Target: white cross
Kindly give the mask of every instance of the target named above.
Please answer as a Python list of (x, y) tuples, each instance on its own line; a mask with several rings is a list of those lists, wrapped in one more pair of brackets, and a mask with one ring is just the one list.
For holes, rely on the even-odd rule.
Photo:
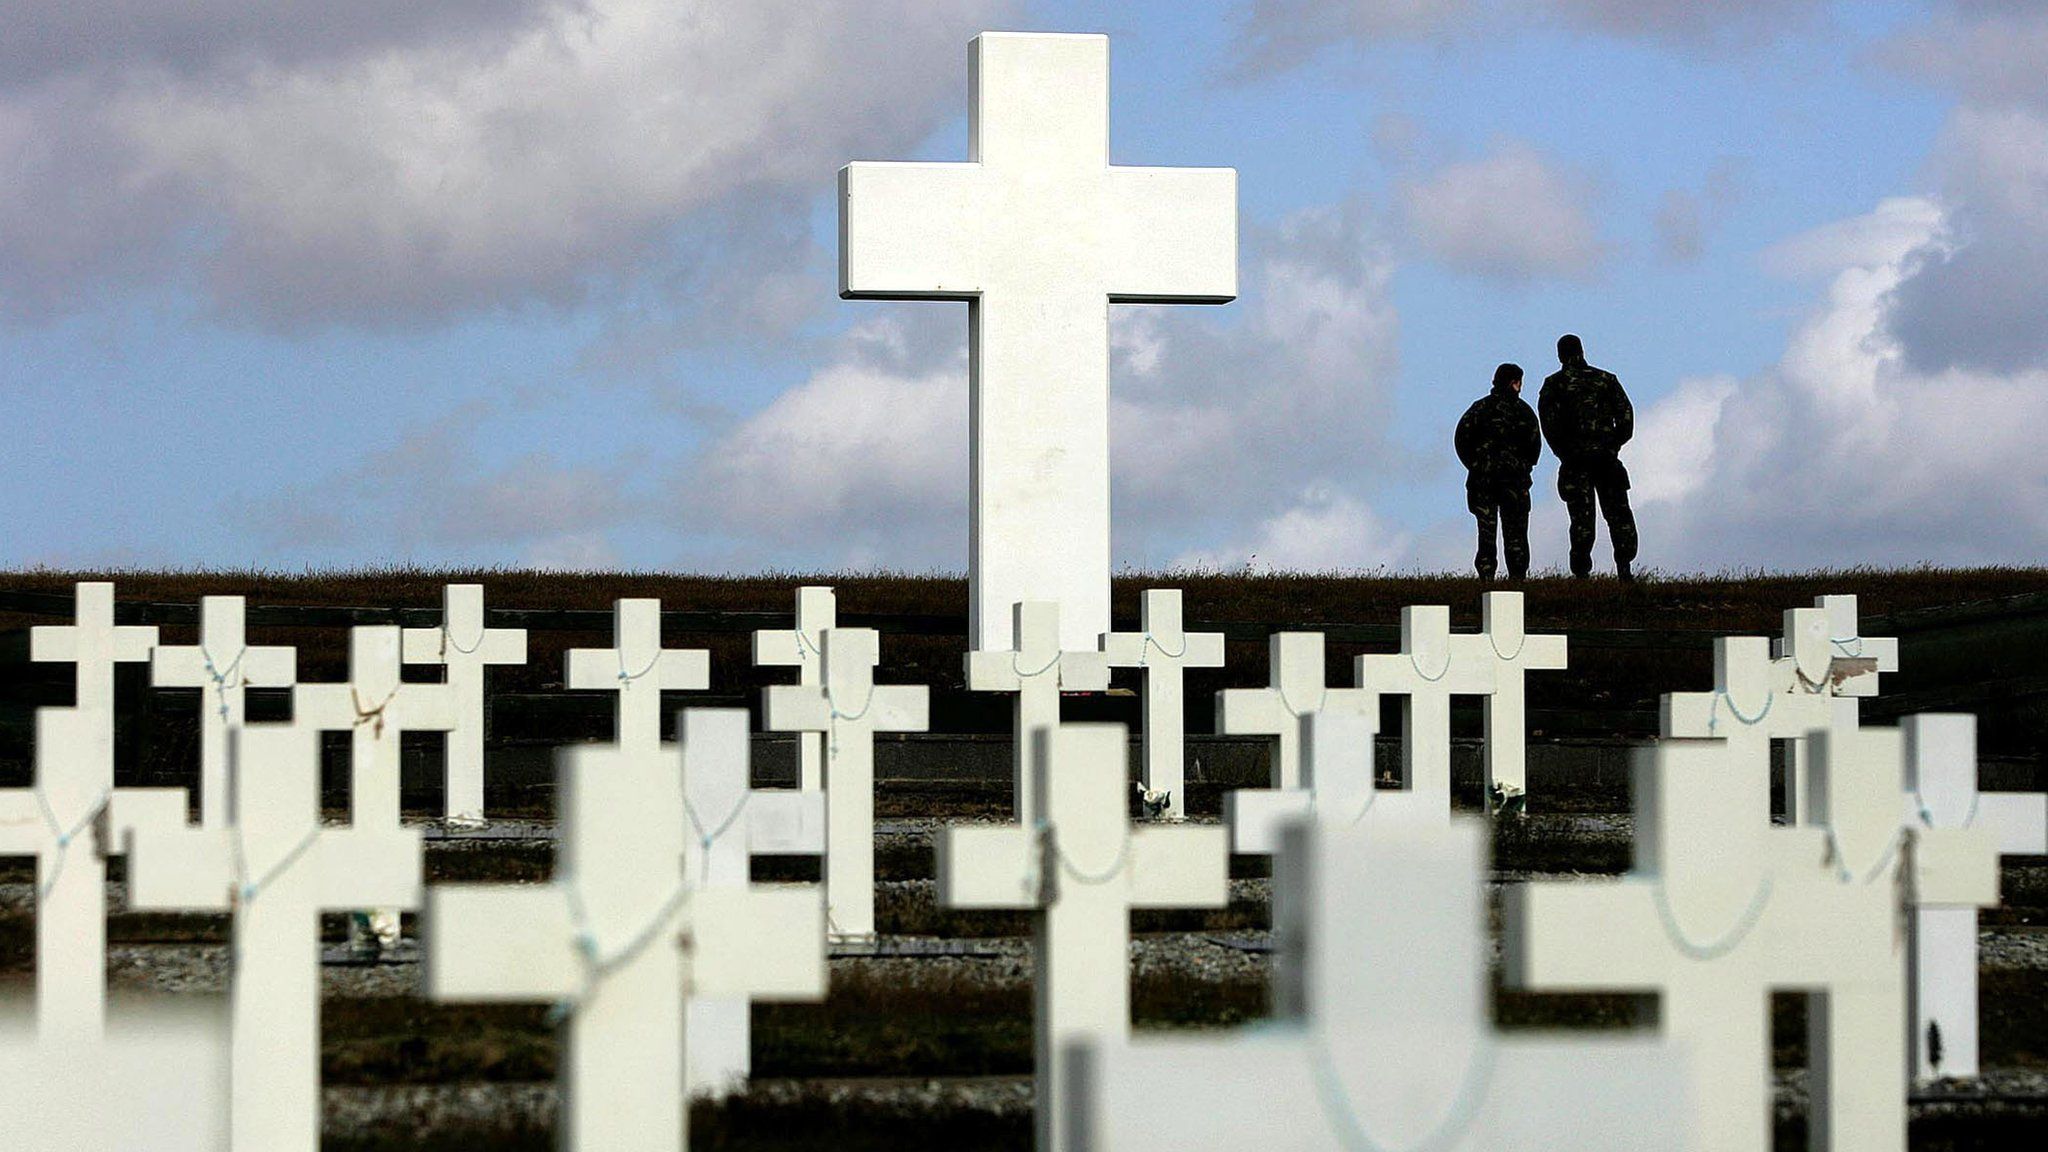
[(526, 630), (486, 628), (482, 584), (451, 584), (444, 586), (443, 623), (439, 628), (406, 628), (400, 644), (404, 663), (445, 665), (446, 683), (454, 697), (456, 726), (446, 736), (444, 820), (456, 826), (481, 826), (484, 822), (485, 669), (487, 665), (518, 665), (526, 662)]
[(296, 681), (296, 652), (292, 647), (252, 646), (246, 643), (244, 598), (239, 596), (206, 596), (200, 600), (199, 642), (188, 646), (156, 646), (151, 655), (151, 673), (153, 686), (201, 689), (200, 728), (201, 732), (200, 823), (205, 828), (222, 828), (228, 821), (227, 767), (229, 734), (243, 723), (245, 687), (289, 687)]
[(232, 911), (231, 1055), (231, 1126), (233, 1147), (312, 1152), (320, 1146), (320, 914), (367, 908), (418, 908), (422, 893), (422, 841), (418, 829), (322, 826), (320, 820), (320, 742), (317, 728), (288, 724), (238, 727), (232, 746), (233, 809), (231, 825), (217, 828), (139, 826), (131, 834), (130, 900), (136, 908)]
[(971, 909), (1032, 909), (1034, 926), (1037, 1148), (1053, 1152), (1065, 1146), (1064, 1065), (1069, 1045), (1082, 1039), (1119, 1043), (1129, 1031), (1129, 913), (1133, 908), (1222, 907), (1227, 901), (1227, 845), (1222, 827), (1183, 824), (1131, 827), (1126, 816), (1127, 737), (1121, 724), (1044, 727), (1034, 738), (1041, 823), (991, 826), (952, 825), (936, 841), (938, 901), (944, 907)]
[(451, 731), (459, 722), (457, 696), (449, 684), (406, 682), (401, 681), (401, 630), (396, 625), (356, 626), (350, 629), (349, 679), (341, 683), (300, 683), (293, 688), (293, 724), (320, 731), (351, 732), (350, 824), (357, 828), (397, 829), (401, 811), (401, 735), (407, 731)]
[(1492, 1027), (1486, 934), (1486, 824), (1461, 817), (1433, 826), (1376, 821), (1351, 827), (1322, 822), (1290, 826), (1274, 874), (1275, 1020), (1261, 1027), (1216, 1034), (1093, 1044), (1076, 1066), (1069, 1106), (1087, 1149), (1134, 1149), (1447, 1150), (1597, 1149), (1615, 1152), (1689, 1147), (1682, 1109), (1689, 1069), (1678, 1050), (1648, 1040), (1501, 1035)]
[(1337, 829), (1361, 825), (1368, 821), (1443, 824), (1450, 820), (1451, 804), (1447, 786), (1432, 794), (1412, 789), (1377, 789), (1374, 768), (1377, 719), (1375, 709), (1356, 712), (1326, 711), (1306, 717), (1304, 749), (1304, 787), (1295, 790), (1242, 788), (1224, 794), (1224, 824), (1230, 828), (1233, 854), (1264, 854), (1277, 853), (1286, 827), (1305, 820)]
[(1545, 991), (1654, 991), (1660, 994), (1662, 1034), (1692, 1052), (1697, 1111), (1691, 1116), (1703, 1152), (1758, 1152), (1771, 1147), (1770, 992), (1824, 990), (1832, 1023), (1810, 1030), (1813, 1130), (1831, 1124), (1835, 1147), (1870, 1152), (1904, 1149), (1904, 959), (1896, 930), (1897, 816), (1887, 837), (1858, 814), (1857, 788), (1874, 795), (1884, 782), (1824, 749), (1815, 757), (1821, 774), (1848, 778), (1832, 838), (1820, 828), (1771, 828), (1768, 748), (1731, 740), (1667, 738), (1637, 752), (1634, 775), (1636, 862), (1633, 872), (1616, 882), (1533, 882), (1506, 889), (1503, 973), (1507, 984)]
[(1269, 687), (1257, 689), (1225, 689), (1216, 693), (1215, 716), (1216, 731), (1223, 734), (1271, 736), (1277, 741), (1268, 776), (1271, 788), (1293, 791), (1303, 788), (1302, 748), (1307, 717), (1328, 710), (1370, 715), (1377, 728), (1378, 694), (1370, 690), (1331, 688), (1325, 684), (1324, 636), (1317, 632), (1278, 632), (1269, 637)]
[[(1977, 791), (1976, 717), (1968, 714), (1908, 716), (1901, 723), (1907, 754), (1905, 826), (1918, 830), (1914, 863), (1919, 874), (1946, 861), (1927, 852), (1927, 839), (1937, 833), (1977, 829), (2002, 855), (2041, 855), (2048, 852), (2048, 794)], [(1928, 1081), (1940, 1077), (1975, 1077), (1978, 1073), (1978, 899), (1946, 897), (1928, 891), (1925, 881), (1915, 889), (1911, 991), (1913, 999), (1911, 1043), (1916, 1081)], [(1939, 1033), (1941, 1061), (1933, 1060), (1931, 1033)], [(1990, 887), (1995, 898), (1998, 879), (1994, 860)], [(1965, 897), (1982, 897), (1982, 889)]]
[(1401, 620), (1401, 652), (1359, 655), (1354, 662), (1356, 684), (1384, 695), (1399, 695), (1403, 700), (1402, 786), (1423, 795), (1448, 794), (1450, 774), (1450, 708), (1452, 695), (1491, 695), (1496, 689), (1496, 670), (1501, 660), (1490, 635), (1451, 634), (1448, 606), (1405, 606)]
[(1836, 594), (1816, 597), (1815, 605), (1826, 617), (1828, 647), (1842, 681), (1837, 689), (1842, 695), (1862, 697), (1876, 696), (1879, 691), (1879, 674), (1899, 671), (1899, 640), (1892, 637), (1863, 637), (1860, 633), (1858, 598), (1854, 595)]
[[(1863, 638), (1859, 633), (1857, 598), (1853, 595), (1826, 595), (1817, 597), (1813, 608), (1785, 611), (1782, 637), (1773, 641), (1772, 656), (1791, 665), (1796, 675), (1789, 683), (1808, 693), (1848, 699), (1842, 706), (1850, 716), (1856, 714), (1858, 698), (1877, 696), (1880, 672), (1895, 672), (1898, 667), (1898, 644), (1895, 638)], [(1795, 738), (1791, 740), (1787, 777), (1787, 810), (1796, 824), (1810, 822), (1804, 780), (1808, 773), (1806, 740)]]
[(967, 163), (852, 163), (840, 170), (841, 297), (970, 301), (971, 472), (970, 634), (975, 651), (1014, 648), (1010, 605), (1026, 599), (1058, 602), (1063, 614), (1062, 647), (1079, 651), (1109, 629), (1108, 302), (1226, 302), (1236, 295), (1236, 173), (1230, 169), (1112, 167), (1108, 162), (1108, 42), (1104, 36), (984, 33), (970, 45), (970, 143)]
[(1532, 670), (1561, 670), (1567, 667), (1568, 639), (1561, 634), (1531, 634), (1526, 631), (1523, 592), (1497, 591), (1482, 596), (1482, 630), (1495, 661), (1494, 690), (1484, 698), (1484, 728), (1487, 774), (1491, 785), (1504, 802), (1527, 792), (1526, 743), (1527, 735), (1525, 673)]
[(1178, 820), (1186, 816), (1183, 790), (1185, 717), (1183, 669), (1223, 667), (1226, 651), (1222, 633), (1189, 633), (1183, 628), (1182, 595), (1179, 589), (1150, 589), (1142, 594), (1140, 632), (1102, 634), (1101, 647), (1110, 668), (1142, 668), (1144, 677), (1141, 781), (1148, 791), (1165, 794), (1165, 817)]
[[(1787, 767), (1788, 808), (1797, 824), (1808, 824), (1806, 736), (1831, 724), (1839, 714), (1854, 722), (1856, 702), (1832, 695), (1806, 673), (1818, 672), (1824, 682), (1826, 662), (1799, 664), (1802, 655), (1811, 660), (1812, 644), (1798, 645), (1798, 654), (1772, 658), (1772, 643), (1761, 637), (1717, 637), (1714, 649), (1714, 690), (1707, 692), (1667, 693), (1660, 702), (1660, 731), (1665, 737), (1719, 738), (1768, 761), (1772, 739), (1790, 739), (1797, 752)], [(1826, 621), (1817, 609), (1795, 609), (1787, 612), (1787, 632), (1819, 636)]]
[(617, 747), (652, 753), (661, 741), (661, 691), (703, 690), (709, 684), (709, 653), (700, 649), (666, 649), (661, 646), (660, 601), (656, 598), (621, 599), (614, 602), (615, 638), (611, 649), (570, 649), (565, 656), (567, 688), (578, 690), (607, 690), (617, 693), (614, 742)]
[(75, 708), (82, 722), (73, 738), (85, 740), (84, 752), (112, 772), (114, 729), (114, 664), (146, 662), (158, 640), (158, 629), (152, 626), (118, 626), (113, 623), (114, 585), (109, 582), (76, 582), (73, 625), (39, 625), (30, 629), (30, 659), (35, 662), (72, 663), (75, 667)]
[(126, 830), (138, 823), (183, 824), (187, 810), (186, 792), (181, 788), (116, 789), (104, 736), (108, 713), (46, 707), (35, 710), (34, 783), (28, 788), (0, 789), (0, 856), (32, 856), (37, 860), (33, 893), (36, 936), (35, 1015), (39, 1042), (95, 1048), (103, 1039), (106, 1021), (105, 966), (106, 858), (124, 851)]
[(1108, 688), (1108, 667), (1100, 650), (1063, 650), (1059, 605), (1046, 602), (1021, 602), (1013, 605), (1015, 650), (999, 651), (985, 648), (965, 654), (966, 684), (970, 690), (1013, 692), (1013, 797), (1019, 823), (1029, 826), (1036, 818), (1036, 789), (1032, 783), (1035, 763), (1030, 744), (1037, 730), (1060, 722), (1060, 690), (1099, 691)]
[[(798, 686), (815, 688), (820, 682), (823, 630), (836, 626), (836, 602), (833, 588), (826, 586), (804, 586), (797, 589), (794, 626), (789, 629), (763, 629), (753, 633), (753, 661), (756, 666), (794, 666), (798, 668)], [(822, 787), (825, 733), (800, 733), (797, 744), (799, 787), (805, 791), (817, 791)]]
[(825, 991), (823, 901), (815, 888), (709, 887), (693, 891), (685, 878), (686, 858), (700, 848), (686, 828), (684, 784), (675, 757), (656, 746), (585, 746), (558, 750), (561, 846), (553, 883), (542, 885), (435, 885), (426, 895), (427, 995), (439, 1000), (552, 1001), (564, 1009), (567, 1033), (560, 1063), (562, 1106), (558, 1129), (563, 1149), (668, 1152), (687, 1147), (686, 996), (745, 996), (757, 999), (819, 999)]
[[(709, 888), (746, 889), (752, 855), (816, 855), (826, 850), (826, 794), (816, 791), (750, 788), (748, 716), (744, 709), (692, 709), (679, 711), (676, 722), (677, 749), (684, 786), (684, 818), (691, 838), (684, 859), (684, 881), (694, 892)], [(688, 1082), (697, 1095), (721, 1096), (742, 1089), (751, 1071), (750, 1006), (748, 997), (692, 994), (686, 1003), (685, 1032)]]
[(878, 635), (873, 629), (831, 628), (822, 633), (821, 683), (816, 686), (771, 686), (764, 690), (764, 727), (771, 730), (820, 732), (828, 739), (824, 777), (828, 830), (824, 865), (828, 929), (833, 938), (865, 939), (874, 937), (874, 733), (924, 731), (929, 725), (929, 690), (923, 686), (877, 686), (873, 674), (879, 659)]

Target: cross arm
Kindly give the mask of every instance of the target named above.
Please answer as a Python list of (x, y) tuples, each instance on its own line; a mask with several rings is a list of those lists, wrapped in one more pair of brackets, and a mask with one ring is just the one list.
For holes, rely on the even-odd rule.
[(1064, 689), (1078, 691), (1103, 691), (1109, 687), (1109, 666), (1103, 653), (1083, 651), (1062, 651), (1058, 661), (1059, 685)]
[(875, 687), (868, 719), (875, 731), (900, 732), (921, 732), (929, 729), (929, 688), (922, 685), (891, 685)]
[(1185, 825), (1170, 827), (1139, 827), (1130, 832), (1131, 905), (1135, 908), (1156, 907), (1223, 907), (1228, 901), (1228, 832), (1222, 827)]
[(969, 690), (978, 691), (1017, 691), (1021, 686), (1022, 678), (1015, 664), (1017, 654), (1011, 651), (973, 650), (966, 654), (966, 676)]
[(751, 792), (746, 813), (747, 848), (751, 855), (815, 855), (825, 851), (826, 817), (823, 792), (785, 789), (756, 789)]
[(1997, 838), (2001, 853), (2009, 855), (2037, 855), (2048, 853), (2048, 793), (1986, 792), (1978, 796), (1978, 826), (1990, 828)]
[(426, 994), (435, 999), (498, 1001), (551, 1000), (574, 993), (581, 985), (583, 969), (566, 895), (558, 886), (436, 885), (427, 890), (422, 934), (427, 944), (424, 966)]
[(852, 162), (839, 172), (840, 294), (843, 298), (900, 299), (973, 298), (985, 288), (979, 219), (983, 209), (985, 173), (979, 164), (946, 163)]
[(704, 995), (794, 1000), (822, 998), (827, 983), (824, 947), (826, 924), (822, 890), (814, 886), (773, 888), (751, 885), (727, 888), (701, 889), (692, 894), (688, 908), (691, 992)]
[(49, 834), (32, 791), (28, 789), (0, 789), (0, 855), (31, 854), (40, 852), (49, 840)]
[(701, 690), (709, 686), (709, 652), (702, 649), (665, 650), (659, 655), (656, 675), (661, 689), (670, 691)]
[(207, 686), (211, 681), (205, 671), (205, 659), (197, 646), (159, 646), (151, 651), (150, 666), (151, 683), (153, 687), (186, 688)]
[(804, 645), (798, 633), (792, 629), (756, 630), (752, 635), (752, 663), (757, 666), (801, 666), (804, 662)]
[(183, 788), (118, 788), (109, 794), (103, 819), (105, 823), (105, 842), (111, 845), (109, 855), (129, 852), (137, 832), (164, 829), (181, 829), (187, 826), (188, 798)]
[(250, 646), (241, 656), (241, 676), (246, 685), (265, 687), (286, 687), (295, 683), (297, 674), (296, 648), (289, 646)]
[(1311, 793), (1304, 789), (1239, 788), (1226, 793), (1224, 799), (1224, 821), (1231, 835), (1230, 851), (1234, 853), (1270, 855), (1278, 851), (1283, 827), (1288, 823), (1309, 818), (1312, 802)]
[(1280, 733), (1285, 725), (1295, 722), (1295, 718), (1285, 712), (1272, 689), (1225, 689), (1217, 692), (1215, 699), (1215, 725), (1217, 733), (1236, 735), (1272, 735)]
[(1101, 633), (1099, 644), (1107, 665), (1113, 668), (1136, 667), (1142, 664), (1146, 655), (1147, 637), (1146, 633), (1112, 633)]
[(401, 661), (408, 664), (439, 664), (444, 662), (444, 631), (440, 628), (408, 627), (401, 630)]
[(1184, 645), (1182, 660), (1183, 666), (1208, 668), (1223, 667), (1226, 661), (1225, 637), (1220, 633), (1189, 633), (1183, 635)]
[(1562, 670), (1568, 667), (1569, 644), (1567, 636), (1557, 634), (1525, 635), (1522, 650), (1519, 655), (1519, 661), (1526, 669), (1545, 670)]
[(1625, 880), (1612, 882), (1545, 882), (1510, 885), (1504, 890), (1503, 981), (1511, 987), (1561, 991), (1656, 989), (1663, 983), (1671, 944), (1660, 924), (1652, 881)]
[(314, 852), (318, 855), (320, 907), (337, 910), (369, 908), (419, 908), (422, 898), (422, 837), (418, 828), (391, 830), (347, 828), (323, 830)]
[(1110, 190), (1104, 201), (1108, 220), (1103, 266), (1108, 275), (1108, 292), (1112, 300), (1133, 302), (1223, 303), (1237, 296), (1237, 172), (1227, 168), (1146, 167), (1111, 167)]
[(790, 685), (770, 685), (763, 689), (763, 727), (772, 731), (801, 731), (818, 732), (827, 730), (832, 722), (831, 708), (822, 689), (814, 686)]
[(1913, 898), (1921, 905), (1992, 907), (1999, 902), (2000, 874), (1999, 848), (1994, 831), (1982, 828), (1958, 829), (1919, 829), (1912, 834), (1911, 857), (1914, 883)]
[(955, 825), (944, 828), (936, 841), (937, 893), (940, 906), (969, 909), (1021, 909), (1038, 907), (1041, 901), (1040, 877), (1041, 840), (1034, 830), (1012, 825)]
[(231, 830), (145, 825), (134, 830), (129, 840), (128, 898), (133, 908), (155, 910), (222, 910), (233, 906), (234, 866)]

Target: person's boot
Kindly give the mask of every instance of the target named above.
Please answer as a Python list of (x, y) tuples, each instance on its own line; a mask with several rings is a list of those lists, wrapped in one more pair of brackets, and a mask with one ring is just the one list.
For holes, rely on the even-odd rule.
[(1635, 579), (1630, 562), (1624, 561), (1617, 564), (1617, 577), (1624, 583), (1633, 583)]

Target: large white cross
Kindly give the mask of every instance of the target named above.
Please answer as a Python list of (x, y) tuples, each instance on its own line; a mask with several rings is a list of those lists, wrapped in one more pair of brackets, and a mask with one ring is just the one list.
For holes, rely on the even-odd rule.
[(373, 908), (418, 908), (422, 892), (422, 842), (418, 829), (322, 826), (320, 820), (320, 747), (318, 730), (296, 723), (239, 727), (232, 743), (233, 812), (228, 826), (213, 828), (140, 826), (131, 831), (130, 902), (139, 909), (232, 910), (231, 1055), (231, 1131), (235, 1148), (314, 1152), (320, 1145), (320, 919), (323, 912)]
[(1291, 1150), (1426, 1149), (1447, 1150), (1597, 1149), (1618, 1152), (1689, 1147), (1683, 1109), (1689, 1069), (1678, 1050), (1649, 1040), (1499, 1035), (1492, 1027), (1485, 928), (1486, 824), (1462, 817), (1432, 826), (1374, 821), (1350, 827), (1323, 822), (1290, 826), (1274, 869), (1275, 1019), (1265, 1026), (1217, 1034), (1090, 1044), (1075, 1063), (1069, 1107), (1079, 1146), (1092, 1150), (1285, 1148)]
[(1127, 738), (1123, 726), (1089, 724), (1041, 728), (1034, 741), (1043, 825), (951, 826), (937, 840), (938, 899), (947, 908), (1034, 910), (1034, 954), (1037, 1148), (1053, 1152), (1065, 1146), (1064, 1064), (1068, 1047), (1076, 1041), (1120, 1042), (1129, 1032), (1129, 913), (1133, 908), (1220, 907), (1227, 901), (1227, 845), (1222, 827), (1180, 824), (1131, 827), (1125, 813)]
[(1482, 595), (1482, 630), (1495, 660), (1494, 688), (1485, 698), (1483, 715), (1487, 774), (1491, 786), (1504, 803), (1527, 792), (1526, 742), (1527, 734), (1525, 672), (1533, 670), (1562, 670), (1568, 666), (1568, 638), (1560, 634), (1531, 634), (1526, 631), (1524, 595), (1520, 592), (1498, 591)]
[[(1662, 1033), (1691, 1050), (1697, 1108), (1692, 1118), (1702, 1152), (1758, 1152), (1771, 1147), (1770, 994), (1774, 991), (1825, 991), (1835, 1024), (1811, 1033), (1811, 1082), (1814, 1146), (1877, 1152), (1904, 1149), (1904, 957), (1896, 929), (1896, 854), (1845, 810), (1842, 815), (1843, 858), (1830, 856), (1828, 836), (1819, 828), (1776, 828), (1769, 821), (1769, 749), (1726, 739), (1664, 739), (1637, 752), (1634, 773), (1636, 860), (1632, 873), (1616, 882), (1534, 882), (1506, 889), (1503, 974), (1508, 984), (1544, 991), (1652, 991), (1660, 993)], [(1850, 1034), (1863, 1038), (1865, 1051), (1841, 1051), (1833, 1041)]]
[(524, 629), (495, 629), (485, 626), (483, 586), (478, 584), (451, 584), (444, 586), (443, 621), (438, 628), (405, 628), (400, 646), (405, 664), (438, 664), (446, 667), (446, 683), (454, 697), (456, 723), (446, 737), (444, 820), (455, 826), (478, 826), (484, 823), (485, 670), (487, 665), (514, 665), (526, 662), (526, 633)]
[(292, 647), (252, 646), (246, 642), (244, 598), (239, 596), (209, 596), (201, 598), (198, 644), (186, 646), (156, 646), (151, 653), (151, 674), (153, 686), (201, 689), (200, 727), (201, 733), (200, 807), (202, 828), (222, 828), (228, 823), (227, 763), (230, 733), (243, 723), (245, 687), (289, 687), (296, 681), (296, 651)]
[(157, 627), (113, 624), (114, 586), (111, 582), (77, 582), (74, 589), (74, 623), (67, 625), (39, 625), (30, 629), (30, 656), (33, 661), (74, 664), (75, 700), (73, 706), (82, 721), (72, 739), (86, 741), (79, 747), (97, 763), (102, 761), (111, 774), (114, 742), (114, 664), (147, 662), (158, 639)]
[(1012, 650), (970, 650), (965, 657), (966, 684), (970, 690), (1013, 692), (1013, 799), (1019, 822), (1028, 826), (1036, 819), (1035, 759), (1030, 745), (1037, 730), (1060, 723), (1060, 691), (1100, 691), (1108, 688), (1108, 667), (1099, 649), (1069, 650), (1063, 648), (1059, 605), (1047, 602), (1021, 602), (1013, 605), (1015, 645)]
[(401, 736), (406, 731), (449, 731), (459, 723), (457, 697), (449, 684), (405, 682), (401, 679), (401, 629), (395, 625), (355, 626), (350, 631), (349, 679), (340, 683), (300, 683), (293, 688), (293, 724), (313, 730), (351, 732), (350, 822), (353, 827), (396, 830), (401, 812)]
[(1302, 748), (1306, 718), (1326, 710), (1371, 714), (1377, 727), (1378, 695), (1371, 690), (1330, 688), (1325, 681), (1324, 635), (1317, 632), (1277, 632), (1269, 638), (1269, 687), (1256, 689), (1225, 689), (1216, 693), (1215, 728), (1221, 734), (1271, 736), (1277, 741), (1269, 772), (1269, 787), (1291, 791), (1303, 788)]
[[(827, 586), (804, 586), (797, 588), (794, 624), (791, 629), (763, 629), (753, 633), (752, 655), (755, 666), (795, 666), (798, 670), (798, 686), (815, 689), (820, 683), (823, 630), (836, 626), (836, 600), (833, 589)], [(822, 787), (825, 733), (809, 732), (798, 734), (798, 786), (805, 791), (817, 791)]]
[(428, 891), (425, 928), (427, 993), (439, 1000), (553, 1001), (564, 1007), (567, 1033), (560, 1063), (563, 1104), (558, 1128), (563, 1149), (668, 1152), (687, 1147), (684, 999), (692, 995), (816, 1000), (825, 992), (823, 901), (815, 888), (709, 887), (693, 891), (685, 877), (686, 858), (701, 847), (686, 831), (684, 783), (673, 756), (662, 752), (658, 746), (583, 746), (558, 751), (561, 845), (554, 882), (544, 885), (436, 885)]
[(1401, 650), (1397, 653), (1364, 654), (1354, 661), (1356, 684), (1382, 695), (1398, 695), (1403, 699), (1402, 787), (1427, 795), (1448, 794), (1450, 775), (1450, 712), (1452, 695), (1490, 695), (1495, 691), (1497, 666), (1501, 663), (1493, 636), (1451, 633), (1448, 606), (1404, 606), (1401, 619)]
[(878, 635), (874, 629), (831, 628), (822, 633), (820, 684), (814, 687), (778, 685), (764, 689), (764, 726), (769, 730), (819, 732), (827, 739), (824, 786), (828, 830), (824, 866), (828, 931), (834, 939), (868, 939), (874, 937), (874, 733), (924, 731), (929, 726), (929, 690), (924, 686), (877, 686), (873, 674), (879, 659)]
[(984, 33), (969, 46), (970, 138), (967, 163), (851, 163), (840, 171), (841, 296), (848, 298), (967, 300), (970, 320), (970, 636), (974, 650), (1014, 649), (1010, 605), (1026, 600), (1058, 602), (1063, 612), (1062, 647), (1083, 650), (1109, 629), (1108, 303), (1117, 301), (1225, 303), (1236, 295), (1236, 173), (1230, 169), (1123, 167), (1108, 164), (1108, 41), (1100, 35)]
[[(684, 815), (691, 842), (684, 853), (684, 879), (693, 892), (711, 888), (745, 889), (750, 881), (750, 859), (756, 855), (816, 855), (826, 850), (826, 795), (819, 791), (750, 788), (748, 715), (744, 709), (693, 709), (680, 710), (676, 719), (676, 746), (684, 787)], [(742, 1089), (751, 1071), (750, 1001), (747, 996), (692, 995), (687, 1002), (684, 1028), (688, 1082), (696, 1095), (722, 1096)]]
[[(1929, 862), (1924, 841), (1937, 831), (1981, 830), (2004, 856), (2048, 854), (2048, 794), (1977, 791), (1976, 717), (1968, 714), (1906, 716), (1901, 725), (1906, 747), (1906, 827), (1917, 830), (1915, 865), (1924, 872)], [(1977, 900), (1938, 899), (1937, 894), (1916, 889), (1913, 919), (1911, 1046), (1916, 1080), (1977, 1076), (1979, 1068)], [(1931, 1042), (1938, 1035), (1942, 1054), (1935, 1061)]]
[(661, 742), (661, 691), (703, 690), (709, 683), (709, 653), (701, 649), (664, 649), (661, 642), (660, 601), (650, 597), (614, 601), (615, 644), (609, 649), (571, 649), (565, 654), (565, 683), (573, 690), (607, 690), (617, 693), (614, 742), (617, 747), (652, 753)]
[(1165, 795), (1165, 816), (1171, 820), (1185, 818), (1184, 775), (1185, 709), (1183, 687), (1183, 669), (1222, 667), (1226, 659), (1222, 633), (1188, 633), (1183, 626), (1182, 595), (1179, 589), (1150, 589), (1142, 594), (1140, 632), (1102, 634), (1101, 647), (1110, 668), (1138, 668), (1143, 671), (1145, 691), (1142, 715), (1141, 781), (1148, 791)]

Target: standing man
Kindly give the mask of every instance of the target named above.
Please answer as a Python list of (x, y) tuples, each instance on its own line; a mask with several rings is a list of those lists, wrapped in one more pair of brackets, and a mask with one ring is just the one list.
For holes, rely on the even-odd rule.
[(1638, 547), (1636, 527), (1628, 501), (1629, 477), (1617, 454), (1633, 434), (1633, 408), (1617, 377), (1586, 362), (1580, 337), (1568, 334), (1561, 337), (1557, 346), (1561, 369), (1545, 380), (1538, 403), (1542, 432), (1559, 461), (1558, 490), (1569, 514), (1570, 566), (1575, 578), (1589, 576), (1595, 535), (1594, 513), (1596, 500), (1607, 524), (1619, 578), (1633, 580), (1631, 565)]
[(1478, 546), (1474, 564), (1481, 579), (1490, 582), (1496, 574), (1496, 523), (1503, 541), (1510, 581), (1521, 582), (1526, 576), (1530, 560), (1527, 532), (1532, 471), (1542, 451), (1538, 417), (1520, 397), (1524, 374), (1517, 364), (1503, 363), (1496, 368), (1490, 393), (1474, 402), (1465, 412), (1455, 431), (1455, 449), (1468, 474), (1466, 485), (1468, 508), (1477, 520)]

